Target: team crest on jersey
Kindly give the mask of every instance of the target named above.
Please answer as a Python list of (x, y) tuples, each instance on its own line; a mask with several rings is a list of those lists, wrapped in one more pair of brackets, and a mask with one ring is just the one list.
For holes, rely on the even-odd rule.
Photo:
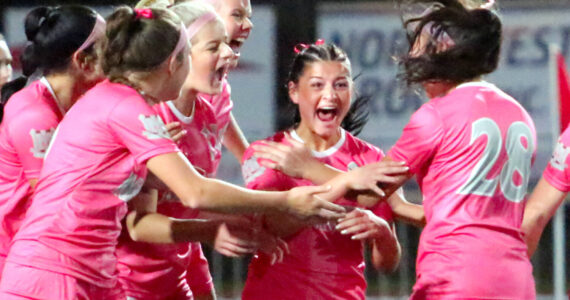
[(550, 163), (552, 167), (558, 170), (563, 171), (567, 166), (565, 163), (567, 158), (570, 153), (570, 147), (567, 147), (559, 140), (552, 156)]
[(33, 144), (32, 148), (30, 150), (34, 157), (43, 159), (49, 146), (51, 140), (55, 131), (55, 128), (51, 128), (47, 130), (37, 130), (31, 129), (30, 132)]
[(145, 116), (141, 114), (138, 119), (143, 123), (144, 129), (143, 134), (149, 139), (160, 139), (165, 138), (169, 139), (171, 138), (166, 128), (164, 123), (161, 118), (157, 115)]
[(350, 161), (352, 162), (348, 163), (347, 168), (348, 171), (350, 171), (358, 168), (359, 167), (354, 161)]
[(123, 201), (127, 202), (139, 193), (146, 179), (138, 177), (135, 173), (131, 172), (128, 178), (118, 187), (113, 191), (113, 194)]
[(249, 158), (249, 159), (245, 161), (242, 167), (242, 173), (245, 183), (248, 184), (253, 181), (264, 173), (265, 169), (265, 168), (260, 165), (257, 161), (257, 157), (253, 156)]

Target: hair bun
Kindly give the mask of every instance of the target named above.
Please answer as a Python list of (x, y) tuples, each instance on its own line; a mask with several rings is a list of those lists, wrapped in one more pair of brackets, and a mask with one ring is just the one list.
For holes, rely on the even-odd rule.
[(46, 22), (50, 16), (54, 8), (48, 7), (38, 7), (30, 12), (27, 16), (25, 20), (25, 33), (28, 41), (34, 41), (36, 36), (42, 27)]

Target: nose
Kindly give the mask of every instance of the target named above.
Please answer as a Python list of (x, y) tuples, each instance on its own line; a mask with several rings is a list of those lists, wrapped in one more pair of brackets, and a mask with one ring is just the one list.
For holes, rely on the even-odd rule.
[(227, 43), (223, 43), (220, 47), (222, 48), (220, 52), (221, 54), (221, 58), (227, 60), (231, 59), (235, 55), (233, 51), (229, 46)]
[(333, 84), (327, 84), (323, 90), (323, 98), (328, 99), (334, 99), (338, 96), (335, 89), (334, 88)]
[(250, 30), (254, 27), (252, 22), (250, 18), (248, 17), (247, 16), (244, 20), (242, 27), (243, 30)]

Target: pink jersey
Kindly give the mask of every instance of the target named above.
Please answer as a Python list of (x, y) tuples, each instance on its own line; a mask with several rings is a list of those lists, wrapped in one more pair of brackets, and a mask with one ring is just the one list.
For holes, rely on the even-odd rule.
[[(135, 90), (125, 85), (104, 81), (89, 91), (72, 107), (58, 127), (46, 158), (32, 203), (20, 230), (16, 235), (7, 262), (72, 276), (86, 282), (95, 289), (113, 289), (117, 285), (115, 248), (121, 228), (121, 222), (127, 211), (126, 203), (139, 192), (147, 174), (146, 161), (154, 156), (179, 151), (167, 132), (162, 120)], [(37, 249), (23, 254), (13, 249)]]
[(38, 178), (43, 162), (44, 155), (55, 129), (63, 116), (63, 112), (58, 106), (53, 92), (46, 79), (36, 81), (12, 96), (4, 108), (4, 114), (0, 129), (0, 264), (0, 271), (8, 253), (11, 240), (18, 229), (27, 209), (31, 192), (29, 180)]
[(536, 133), (533, 121), (521, 105), (493, 85), (485, 82), (472, 82), (458, 86), (443, 97), (432, 99), (413, 114), (401, 137), (387, 155), (397, 161), (405, 161), (417, 178), (423, 195), (423, 203), (427, 224), (421, 235), (417, 259), (417, 278), (412, 299), (439, 297), (447, 299), (534, 299), (534, 285), (532, 270), (520, 229), (531, 165), (536, 153)]
[[(289, 254), (285, 255), (283, 262), (271, 266), (269, 257), (259, 252), (250, 263), (247, 279), (242, 296), (247, 299), (364, 299), (366, 287), (364, 272), (365, 265), (362, 242), (351, 240), (349, 236), (341, 235), (332, 224), (322, 224), (305, 229), (286, 239), (290, 250)], [(314, 156), (324, 163), (343, 171), (350, 170), (382, 159), (383, 153), (377, 148), (353, 136), (343, 130), (341, 138), (336, 145), (323, 152), (313, 152)], [(313, 185), (309, 180), (289, 177), (281, 172), (265, 168), (259, 164), (251, 146), (244, 155), (243, 174), (248, 188), (263, 190), (287, 190), (297, 186)], [(391, 222), (392, 216), (390, 209), (384, 201), (373, 209), (375, 214)], [(283, 131), (267, 139), (286, 144)], [(353, 206), (357, 203), (340, 198), (336, 203)], [(292, 136), (300, 140), (293, 130)], [(256, 141), (253, 145), (263, 143), (263, 141)]]
[(570, 192), (570, 169), (569, 167), (570, 163), (569, 159), (570, 149), (570, 127), (568, 127), (560, 137), (557, 144), (551, 159), (543, 173), (543, 178), (550, 184), (557, 189), (563, 192)]
[[(213, 281), (208, 268), (208, 263), (203, 254), (199, 243), (180, 243), (172, 245), (145, 244), (142, 248), (140, 243), (133, 242), (126, 234), (121, 238), (117, 253), (119, 264), (119, 274), (122, 285), (128, 296), (138, 299), (164, 299), (169, 297), (190, 298), (192, 293), (201, 294), (208, 292), (213, 288)], [(165, 123), (180, 122), (183, 130), (187, 131), (186, 135), (178, 142), (178, 146), (193, 165), (202, 175), (209, 177), (215, 176), (221, 157), (221, 143), (225, 129), (230, 120), (229, 115), (232, 106), (229, 94), (229, 86), (225, 80), (223, 94), (214, 96), (201, 95), (196, 99), (193, 114), (189, 117), (183, 115), (174, 105), (171, 101), (157, 104), (153, 107)], [(178, 218), (193, 218), (197, 216), (197, 212), (184, 207), (169, 191), (161, 191), (158, 212), (170, 216)]]
[(200, 93), (197, 97), (208, 102), (211, 106), (218, 124), (217, 129), (219, 133), (219, 136), (223, 136), (228, 124), (229, 124), (231, 115), (231, 111), (233, 107), (233, 103), (231, 100), (231, 88), (229, 84), (225, 78), (222, 83), (222, 91), (218, 94), (213, 95)]

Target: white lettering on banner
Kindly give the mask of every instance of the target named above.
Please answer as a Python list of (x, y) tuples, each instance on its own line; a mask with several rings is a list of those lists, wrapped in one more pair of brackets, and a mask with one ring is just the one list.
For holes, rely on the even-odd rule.
[[(426, 100), (422, 93), (409, 92), (397, 81), (398, 69), (394, 56), (407, 50), (407, 44), (398, 11), (387, 9), (379, 3), (379, 10), (368, 9), (364, 11), (356, 5), (347, 6), (342, 10), (323, 10), (319, 13), (317, 36), (331, 42), (335, 43), (348, 52), (352, 65), (355, 79), (356, 91), (361, 95), (371, 96), (372, 100), (368, 124), (359, 136), (383, 148), (391, 147), (400, 136), (411, 115)], [(570, 8), (553, 9), (532, 9), (532, 18), (529, 18), (528, 11), (504, 7), (500, 10), (503, 23), (503, 41), (500, 65), (497, 70), (486, 78), (515, 98), (529, 111), (536, 125), (538, 141), (537, 157), (531, 175), (534, 180), (538, 179), (552, 153), (553, 138), (551, 131), (550, 101), (548, 59), (548, 43), (558, 44), (566, 58), (570, 57)]]

